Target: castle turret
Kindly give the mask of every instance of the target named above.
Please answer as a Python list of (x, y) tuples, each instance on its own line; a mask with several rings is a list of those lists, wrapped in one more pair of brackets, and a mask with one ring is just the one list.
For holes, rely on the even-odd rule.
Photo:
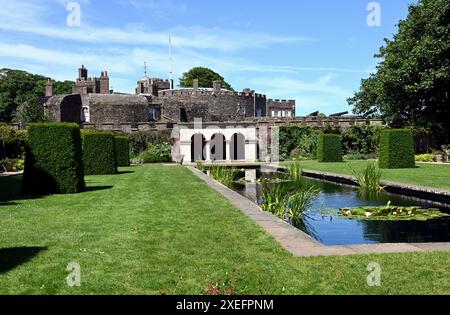
[(49, 77), (47, 84), (46, 82), (45, 92), (45, 96), (48, 97), (52, 97), (53, 95), (53, 84), (50, 78)]
[(101, 76), (99, 79), (99, 90), (100, 94), (109, 94), (110, 92), (108, 71), (103, 71), (102, 73), (101, 71)]
[(85, 82), (88, 78), (88, 71), (84, 66), (83, 64), (82, 67), (78, 69), (78, 79), (80, 80), (84, 80)]

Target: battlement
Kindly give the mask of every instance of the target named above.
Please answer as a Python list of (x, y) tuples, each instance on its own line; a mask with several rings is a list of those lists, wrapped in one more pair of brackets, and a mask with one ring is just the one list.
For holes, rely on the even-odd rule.
[(159, 97), (178, 96), (202, 96), (200, 95), (208, 96), (215, 95), (232, 96), (251, 97), (255, 97), (261, 99), (266, 99), (266, 95), (257, 93), (254, 94), (249, 92), (235, 92), (222, 89), (219, 93), (215, 92), (210, 88), (200, 88), (196, 89), (190, 88), (185, 89), (171, 90), (165, 90), (159, 91), (158, 95)]
[(267, 101), (270, 106), (270, 104), (283, 105), (283, 104), (290, 105), (295, 105), (295, 100), (276, 99), (268, 99)]

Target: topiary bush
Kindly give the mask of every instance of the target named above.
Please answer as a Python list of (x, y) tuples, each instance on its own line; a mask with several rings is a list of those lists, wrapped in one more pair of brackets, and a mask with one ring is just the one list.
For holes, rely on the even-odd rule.
[(30, 124), (28, 128), (28, 134), (25, 157), (25, 167), (23, 179), (23, 191), (28, 194), (45, 193), (76, 193), (81, 191), (85, 188), (84, 175), (82, 161), (82, 155), (80, 131), (78, 125), (67, 123), (44, 123), (42, 124)]
[(341, 138), (339, 135), (331, 134), (320, 134), (318, 138), (317, 151), (317, 155), (319, 162), (342, 162), (342, 149)]
[(114, 138), (116, 163), (117, 167), (125, 167), (130, 166), (130, 155), (129, 142), (127, 137), (125, 136), (115, 136)]
[(84, 171), (86, 175), (100, 175), (113, 174), (117, 173), (117, 169), (115, 151), (115, 144), (114, 135), (110, 133), (91, 130), (82, 130), (82, 139), (83, 161)]
[(381, 132), (380, 140), (379, 167), (387, 169), (410, 168), (415, 168), (415, 161), (414, 142), (412, 132), (410, 129), (386, 129)]

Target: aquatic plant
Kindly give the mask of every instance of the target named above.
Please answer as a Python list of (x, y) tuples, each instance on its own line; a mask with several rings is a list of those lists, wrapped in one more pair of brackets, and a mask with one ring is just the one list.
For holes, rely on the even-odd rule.
[(204, 167), (203, 163), (199, 162), (196, 163), (196, 168), (201, 171), (204, 171)]
[(312, 186), (307, 189), (302, 189), (296, 193), (288, 197), (286, 212), (286, 216), (292, 221), (297, 222), (301, 220), (304, 212), (311, 206), (314, 201), (318, 196), (321, 191)]
[(390, 202), (385, 206), (379, 206), (381, 207), (372, 206), (349, 208), (343, 208), (339, 210), (340, 217), (351, 219), (376, 220), (413, 220), (424, 221), (432, 219), (443, 218), (450, 217), (450, 214), (444, 213), (435, 208), (425, 209), (418, 207), (412, 207), (392, 206)]
[(375, 194), (385, 189), (380, 184), (381, 177), (383, 172), (377, 167), (376, 162), (368, 162), (365, 168), (360, 171), (354, 169), (350, 167), (359, 185), (360, 192), (368, 194)]
[(232, 187), (234, 183), (234, 180), (239, 170), (233, 167), (228, 167), (220, 165), (214, 164), (212, 164), (209, 169), (211, 177), (228, 187)]
[(293, 163), (289, 163), (285, 177), (285, 179), (289, 180), (293, 180), (296, 181), (301, 179), (302, 177), (302, 168), (299, 162), (291, 162)]
[(309, 208), (321, 191), (313, 186), (307, 188), (303, 187), (298, 181), (295, 185), (291, 185), (284, 183), (264, 183), (263, 186), (261, 198), (259, 202), (262, 209), (271, 213), (281, 218), (293, 221), (300, 221), (304, 212)]

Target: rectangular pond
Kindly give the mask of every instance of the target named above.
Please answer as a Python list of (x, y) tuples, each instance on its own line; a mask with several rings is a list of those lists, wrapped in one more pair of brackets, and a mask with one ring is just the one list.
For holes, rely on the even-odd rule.
[[(389, 202), (396, 206), (419, 206), (425, 208), (439, 208), (442, 212), (450, 213), (450, 206), (445, 205), (434, 202), (386, 192), (382, 192), (374, 196), (365, 196), (360, 194), (357, 187), (339, 184), (327, 181), (303, 177), (301, 181), (306, 186), (314, 186), (320, 190), (319, 195), (305, 213), (300, 223), (294, 225), (325, 245), (340, 245), (386, 243), (415, 243), (438, 242), (450, 242), (450, 218), (442, 218), (425, 221), (413, 220), (401, 221), (358, 220), (343, 218), (338, 215), (338, 210), (342, 208), (366, 206), (383, 206)], [(262, 188), (261, 180), (273, 180), (280, 177), (281, 173), (258, 170), (243, 170), (239, 175), (240, 179), (232, 189), (256, 203), (261, 202)]]

